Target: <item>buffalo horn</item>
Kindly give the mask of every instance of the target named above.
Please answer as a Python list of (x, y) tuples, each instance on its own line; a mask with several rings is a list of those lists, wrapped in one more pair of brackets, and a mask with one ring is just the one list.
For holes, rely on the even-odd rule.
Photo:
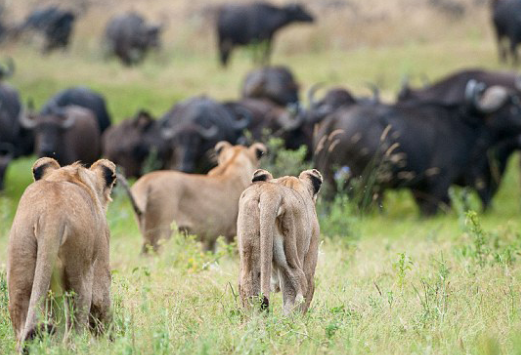
[(248, 127), (252, 121), (252, 116), (250, 111), (246, 109), (241, 107), (237, 107), (235, 110), (241, 114), (242, 118), (238, 120), (234, 120), (232, 124), (233, 128), (236, 130), (240, 131)]
[(316, 101), (314, 97), (316, 93), (320, 88), (324, 86), (324, 84), (322, 83), (316, 83), (315, 85), (314, 83), (308, 91), (307, 96), (309, 104), (310, 109), (315, 109), (318, 103)]
[(70, 114), (65, 113), (65, 119), (61, 124), (61, 128), (65, 129), (69, 129), (70, 128), (75, 124), (77, 117), (74, 113), (68, 113)]
[(288, 112), (286, 111), (284, 112), (278, 116), (278, 121), (281, 126), (282, 130), (287, 131), (291, 131), (296, 129), (300, 127), (302, 124), (304, 120), (304, 115), (297, 112), (296, 114), (292, 115)]
[(197, 131), (203, 138), (208, 140), (213, 138), (217, 135), (218, 131), (218, 127), (216, 125), (212, 125), (208, 128), (202, 127), (203, 126), (198, 126)]
[(371, 91), (373, 96), (372, 99), (372, 101), (376, 103), (380, 102), (380, 91), (377, 85), (373, 83), (369, 82), (367, 82), (366, 85)]
[(26, 109), (22, 109), (19, 115), (19, 121), (22, 127), (23, 127), (30, 130), (30, 129), (34, 129), (36, 127), (37, 123), (36, 121), (28, 116), (26, 111), (24, 110)]
[(161, 129), (161, 135), (164, 139), (168, 140), (174, 137), (176, 131), (174, 128), (170, 127), (166, 128), (165, 127), (162, 131)]
[(485, 91), (479, 100), (478, 105), (479, 110), (485, 114), (489, 114), (494, 112), (501, 108), (509, 97), (509, 93), (507, 89), (501, 86), (492, 86), (485, 90)]

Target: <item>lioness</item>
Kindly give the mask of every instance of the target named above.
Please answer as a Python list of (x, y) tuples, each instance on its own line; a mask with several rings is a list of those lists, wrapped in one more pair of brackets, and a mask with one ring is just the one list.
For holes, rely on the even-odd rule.
[(22, 350), (23, 342), (34, 337), (38, 330), (38, 322), (42, 320), (46, 297), (50, 288), (57, 297), (68, 291), (74, 291), (75, 328), (83, 328), (90, 323), (98, 330), (104, 330), (102, 325), (110, 320), (110, 306), (109, 231), (105, 214), (106, 207), (111, 200), (110, 195), (115, 179), (115, 165), (110, 161), (103, 159), (96, 162), (88, 169), (77, 163), (68, 166), (60, 167), (57, 161), (51, 158), (41, 158), (36, 161), (32, 169), (35, 182), (26, 189), (20, 200), (9, 237), (7, 274), (9, 294), (9, 310), (19, 349)]
[(206, 249), (213, 250), (218, 236), (224, 236), (230, 241), (236, 236), (236, 221), (238, 210), (238, 201), (241, 193), (250, 183), (251, 175), (259, 165), (259, 161), (266, 151), (264, 144), (256, 143), (248, 148), (243, 146), (233, 146), (229, 143), (222, 141), (217, 144), (215, 149), (218, 159), (218, 166), (205, 175), (193, 174), (188, 174), (176, 171), (158, 171), (149, 173), (142, 177), (134, 184), (129, 193), (144, 240), (142, 252), (146, 253), (149, 249), (158, 250), (160, 240), (170, 238), (172, 231), (171, 226), (174, 221), (180, 231), (198, 235), (205, 245)]
[(323, 179), (319, 171), (314, 169), (304, 171), (297, 177), (288, 176), (274, 179), (268, 171), (260, 169), (254, 172), (252, 180), (253, 184), (244, 191), (240, 198), (237, 225), (240, 265), (239, 291), (244, 308), (248, 308), (250, 302), (258, 297), (262, 297), (261, 309), (269, 309), (270, 285), (272, 280), (274, 291), (282, 290), (284, 315), (298, 309), (306, 313), (314, 293), (314, 276), (317, 260), (320, 229), (316, 213), (315, 204)]

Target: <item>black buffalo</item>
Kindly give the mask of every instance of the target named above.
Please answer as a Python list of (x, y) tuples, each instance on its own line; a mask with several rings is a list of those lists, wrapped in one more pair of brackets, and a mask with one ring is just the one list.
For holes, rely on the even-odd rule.
[(206, 96), (199, 96), (184, 101), (177, 104), (160, 119), (164, 136), (171, 141), (173, 148), (173, 155), (170, 167), (185, 172), (204, 172), (209, 170), (213, 165), (208, 153), (212, 151), (218, 141), (227, 141), (233, 144), (237, 142), (243, 131), (251, 122), (251, 118), (246, 112), (242, 112), (240, 117), (235, 116), (225, 106)]
[(79, 86), (66, 89), (58, 93), (50, 99), (49, 99), (40, 112), (44, 115), (48, 115), (53, 113), (56, 107), (64, 107), (73, 105), (85, 108), (91, 110), (94, 114), (96, 118), (101, 132), (105, 131), (111, 124), (111, 119), (107, 109), (105, 99), (101, 95), (86, 87)]
[(498, 85), (503, 86), (513, 91), (519, 91), (521, 88), (521, 77), (514, 72), (492, 71), (477, 69), (467, 69), (450, 74), (434, 83), (418, 89), (411, 88), (408, 83), (404, 83), (398, 95), (397, 102), (428, 101), (450, 105), (455, 104), (459, 104), (465, 101), (465, 91), (467, 83), (471, 80), (475, 80), (483, 83), (489, 86), (494, 85)]
[(291, 4), (280, 8), (265, 2), (256, 2), (256, 3), (240, 5), (238, 4), (231, 4), (222, 6), (218, 13), (217, 24), (218, 46), (222, 66), (227, 66), (231, 52), (235, 46), (242, 46), (252, 44), (264, 44), (264, 49), (260, 59), (262, 63), (267, 63), (271, 52), (273, 38), (276, 32), (281, 28), (295, 22), (313, 22), (314, 18), (304, 7), (298, 4)]
[(93, 111), (79, 106), (68, 105), (70, 106), (62, 107), (55, 106), (50, 110), (36, 114), (26, 114), (20, 115), (20, 122), (27, 129), (34, 130), (35, 140), (35, 152), (38, 157), (52, 157), (56, 159), (60, 165), (68, 165), (78, 161), (88, 165), (94, 163), (101, 155), (101, 135), (99, 130), (98, 123)]
[(372, 91), (372, 96), (370, 97), (360, 96), (362, 97), (355, 96), (348, 90), (342, 87), (334, 87), (328, 90), (324, 96), (320, 99), (315, 98), (317, 90), (323, 85), (319, 84), (314, 84), (308, 92), (308, 98), (309, 106), (307, 110), (303, 113), (305, 117), (303, 123), (313, 126), (321, 122), (326, 117), (340, 108), (350, 106), (355, 104), (370, 105), (375, 105), (380, 103), (379, 89), (375, 85), (369, 84), (369, 86)]
[(296, 81), (290, 69), (284, 66), (267, 66), (252, 71), (248, 73), (243, 82), (241, 92), (243, 98), (255, 98), (268, 99), (281, 106), (293, 105), (297, 105), (299, 101), (299, 85)]
[[(514, 66), (518, 63), (517, 45), (521, 42), (521, 22), (519, 16), (521, 12), (521, 0), (492, 0), (492, 19), (496, 36), (497, 44), (499, 53), (499, 57), (502, 62), (506, 62), (509, 52)], [(505, 43), (507, 41), (510, 43)]]
[(273, 137), (282, 138), (285, 144), (285, 149), (296, 149), (305, 144), (309, 149), (312, 141), (312, 135), (310, 131), (303, 128), (303, 117), (296, 112), (291, 112), (284, 108), (267, 99), (244, 98), (238, 101), (230, 101), (223, 104), (236, 118), (245, 113), (252, 118), (246, 129), (250, 132), (251, 138), (250, 144), (255, 141), (260, 141), (265, 142), (268, 138)]
[[(420, 104), (424, 102), (437, 103), (447, 105), (465, 105), (465, 90), (467, 83), (471, 80), (476, 80), (489, 86), (494, 85), (499, 85), (507, 88), (519, 97), (521, 86), (521, 77), (515, 73), (509, 72), (488, 71), (477, 69), (470, 69), (456, 72), (441, 79), (433, 84), (417, 89), (412, 89), (407, 84), (403, 86), (398, 96), (398, 103), (413, 103)], [(486, 210), (498, 188), (506, 168), (509, 159), (515, 151), (521, 148), (521, 139), (513, 138), (506, 142), (502, 142), (496, 147), (492, 147), (480, 161), (475, 163), (475, 168), (458, 182), (458, 185), (474, 187), (479, 186), (478, 192)]]
[(11, 160), (20, 156), (30, 154), (33, 148), (33, 139), (32, 134), (21, 126), (18, 119), (22, 111), (22, 105), (19, 94), (15, 88), (3, 81), (14, 73), (14, 65), (12, 61), (8, 61), (7, 65), (0, 65), (0, 190), (2, 190), (4, 185), (4, 175)]
[(360, 191), (367, 191), (364, 195), (370, 199), (381, 194), (385, 189), (406, 187), (410, 189), (423, 215), (429, 215), (437, 212), (440, 206), (449, 205), (448, 189), (452, 184), (456, 184), (467, 176), (477, 176), (480, 172), (472, 173), (473, 169), (481, 169), (475, 163), (493, 147), (505, 141), (516, 138), (521, 132), (521, 109), (516, 96), (504, 87), (494, 86), (486, 89), (484, 84), (470, 81), (466, 88), (466, 105), (447, 105), (436, 103), (407, 103), (392, 105), (355, 105), (337, 110), (323, 121), (315, 137), (314, 145), (316, 165), (324, 174), (330, 188), (335, 186), (335, 173), (345, 171), (349, 183), (355, 177), (362, 177)]
[(114, 125), (105, 131), (102, 137), (103, 156), (109, 159), (122, 168), (125, 176), (138, 178), (148, 170), (161, 169), (167, 168), (171, 152), (171, 148), (161, 134), (161, 129), (158, 123), (148, 112), (141, 110), (132, 118), (125, 120), (117, 125)]
[[(20, 154), (19, 148), (20, 140), (20, 126), (18, 122), (18, 117), (22, 109), (20, 98), (18, 92), (11, 86), (0, 81), (0, 191), (3, 190), (5, 173), (11, 160)], [(6, 72), (0, 67), (0, 71), (3, 77)]]
[(49, 52), (55, 49), (62, 48), (66, 48), (69, 44), (76, 16), (72, 11), (60, 9), (56, 6), (50, 6), (44, 8), (38, 9), (29, 14), (23, 23), (15, 31), (19, 33), (29, 31), (34, 31), (43, 35), (45, 40), (43, 48), (43, 52)]
[(130, 12), (125, 14), (116, 16), (109, 21), (105, 30), (105, 40), (109, 54), (117, 56), (124, 64), (129, 66), (137, 64), (143, 61), (149, 49), (160, 48), (160, 42), (161, 26), (147, 24), (144, 18), (140, 15), (134, 12)]
[(378, 94), (375, 90), (375, 96), (371, 98), (356, 97), (344, 88), (334, 88), (329, 90), (323, 98), (316, 100), (314, 96), (318, 86), (314, 86), (307, 92), (310, 105), (305, 111), (302, 107), (283, 107), (277, 104), (266, 95), (262, 98), (244, 98), (238, 101), (232, 101), (224, 103), (235, 115), (239, 115), (242, 109), (248, 111), (253, 120), (247, 127), (253, 141), (265, 141), (271, 137), (277, 137), (283, 139), (285, 148), (293, 150), (298, 149), (304, 145), (307, 149), (307, 159), (311, 159), (314, 127), (325, 117), (341, 107), (351, 105), (356, 103), (371, 104), (378, 102)]

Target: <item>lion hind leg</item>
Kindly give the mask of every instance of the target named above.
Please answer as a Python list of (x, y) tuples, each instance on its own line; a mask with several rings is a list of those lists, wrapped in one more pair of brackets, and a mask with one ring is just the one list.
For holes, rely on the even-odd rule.
[[(20, 269), (20, 265), (12, 266), (11, 269), (11, 273), (9, 281), (9, 311), (15, 336), (19, 341), (24, 328), (27, 316), (31, 294), (31, 292), (34, 275), (35, 260), (32, 257), (27, 260), (23, 260), (24, 267)], [(22, 273), (28, 266), (27, 273)], [(13, 269), (17, 269), (18, 272), (13, 272)]]
[(74, 298), (72, 303), (73, 307), (67, 315), (69, 319), (68, 323), (73, 325), (77, 331), (83, 331), (89, 326), (89, 315), (92, 302), (92, 297), (94, 278), (94, 266), (92, 265), (88, 266), (86, 271), (85, 260), (75, 260), (71, 257), (66, 262), (65, 275), (67, 275), (67, 280), (68, 288), (74, 292)]
[(249, 308), (261, 292), (260, 281), (260, 256), (256, 251), (260, 250), (259, 210), (257, 201), (251, 201), (246, 209), (248, 213), (240, 212), (238, 219), (237, 236), (239, 248), (240, 262), (240, 267), (239, 290), (243, 307)]
[(169, 239), (172, 233), (171, 225), (173, 218), (164, 210), (150, 210), (148, 208), (143, 217), (142, 233), (144, 238), (144, 241), (142, 249), (142, 254), (146, 254), (150, 251), (159, 252), (160, 241), (163, 240)]

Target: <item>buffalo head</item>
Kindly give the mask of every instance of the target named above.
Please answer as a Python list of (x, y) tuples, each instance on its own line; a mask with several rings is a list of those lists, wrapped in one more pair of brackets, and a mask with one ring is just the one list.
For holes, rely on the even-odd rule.
[(290, 22), (314, 22), (314, 17), (301, 5), (297, 3), (293, 3), (285, 6), (284, 9), (286, 13), (287, 17)]
[(173, 153), (172, 168), (188, 172), (203, 172), (208, 170), (212, 165), (207, 153), (211, 151), (218, 141), (224, 140), (235, 143), (241, 135), (243, 130), (251, 123), (252, 117), (248, 110), (238, 110), (235, 115), (223, 105), (204, 95), (192, 98), (177, 104), (161, 120), (164, 128), (163, 137), (171, 142)]
[(140, 177), (144, 172), (145, 164), (147, 160), (152, 154), (156, 154), (156, 162), (159, 168), (163, 167), (164, 159), (166, 159), (165, 141), (161, 135), (158, 125), (154, 118), (147, 111), (141, 110), (136, 113), (134, 117), (126, 120), (116, 126), (112, 126), (104, 133), (102, 138), (103, 152), (104, 156), (123, 168), (126, 177)]
[(487, 88), (486, 85), (475, 80), (470, 80), (467, 84), (465, 92), (466, 101), (471, 110), (481, 116), (485, 118), (485, 124), (492, 136), (498, 140), (518, 136), (521, 132), (521, 103), (516, 93), (505, 87), (497, 85), (491, 86)]
[(299, 86), (289, 68), (282, 66), (268, 66), (262, 68), (256, 69), (247, 74), (242, 85), (242, 94), (243, 98), (250, 98), (267, 99), (281, 106), (292, 105), (298, 104), (298, 96)]
[(76, 119), (75, 115), (68, 114), (66, 109), (56, 107), (51, 114), (24, 114), (20, 115), (20, 122), (23, 127), (29, 130), (33, 130), (35, 134), (35, 152), (40, 157), (55, 157), (59, 149), (59, 145), (65, 132), (74, 126)]

